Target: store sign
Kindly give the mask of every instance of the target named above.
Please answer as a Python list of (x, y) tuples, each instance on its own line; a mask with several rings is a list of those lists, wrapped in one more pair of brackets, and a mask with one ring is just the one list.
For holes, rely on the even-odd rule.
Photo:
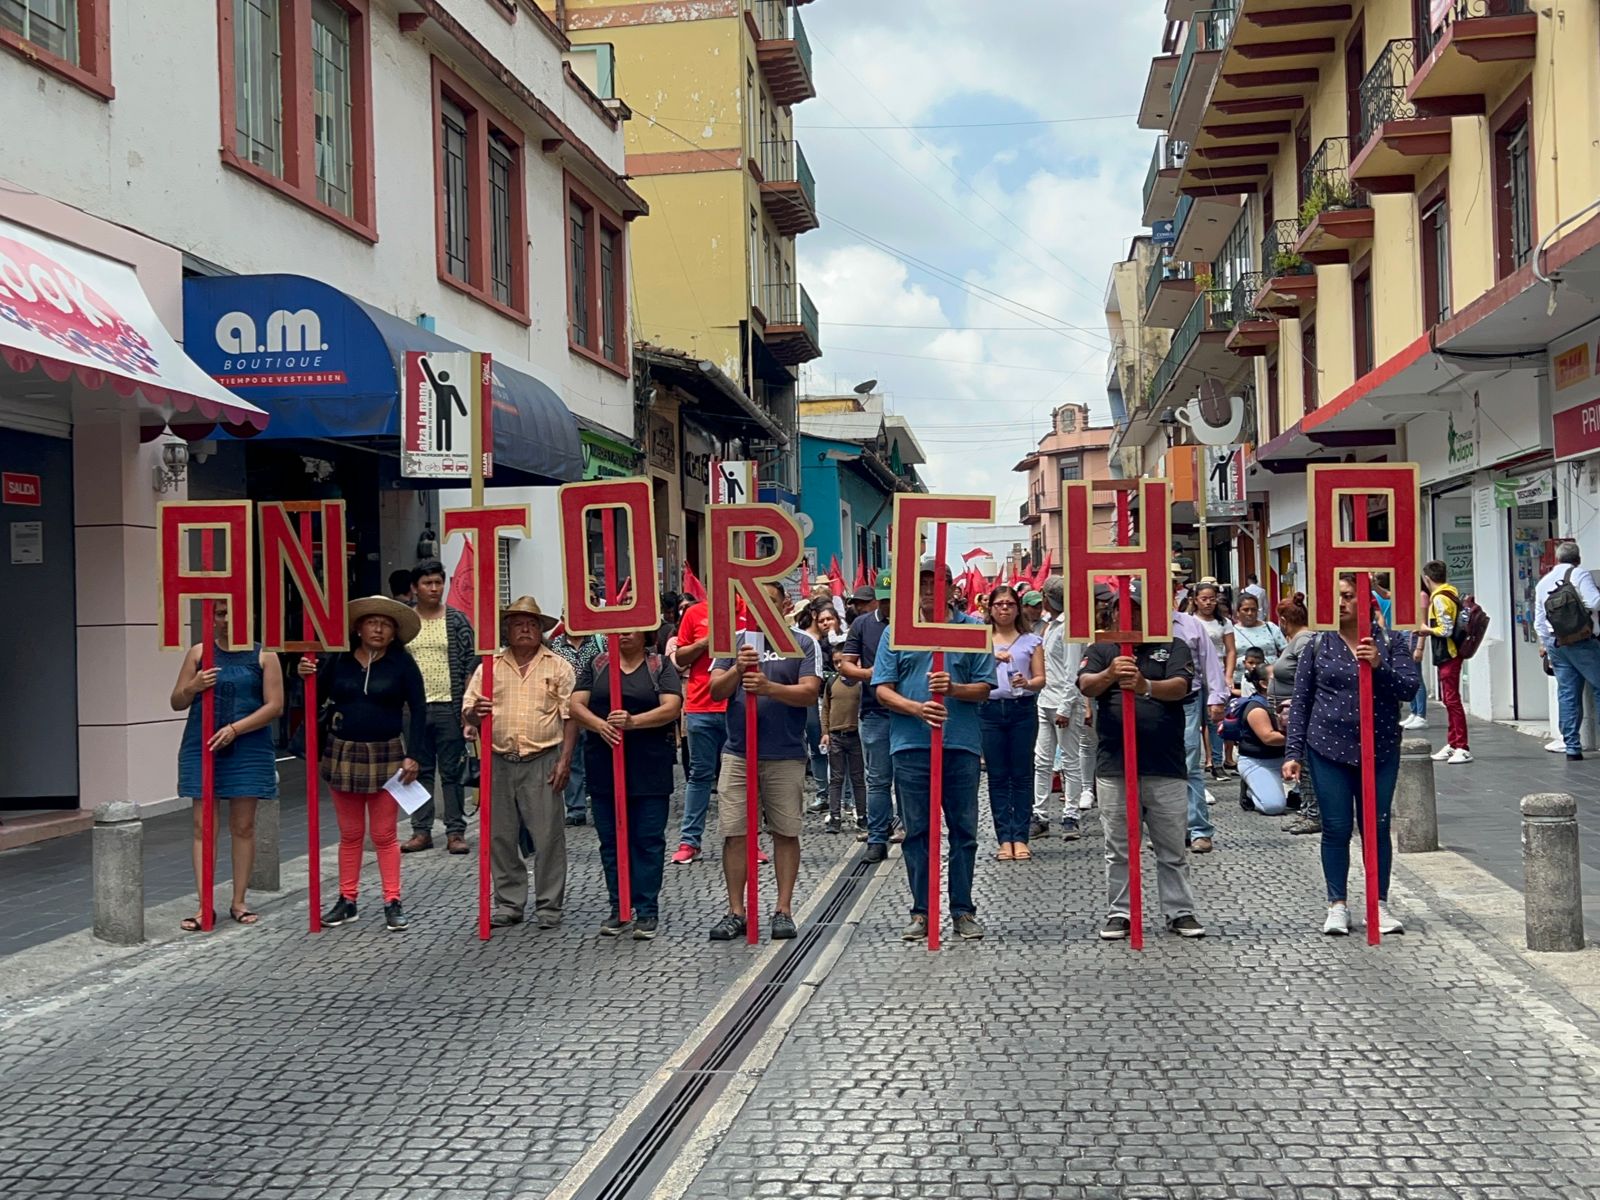
[(755, 502), (756, 478), (755, 462), (727, 460), (715, 462), (711, 480), (711, 504), (747, 504)]
[(212, 330), (216, 346), (223, 356), (218, 381), (231, 388), (334, 385), (348, 382), (344, 371), (335, 368), (330, 343), (324, 339), (322, 318), (315, 309), (307, 307), (292, 310), (279, 308), (265, 314), (260, 327), (250, 313), (234, 309), (220, 316)]
[(1552, 390), (1552, 418), (1555, 458), (1559, 461), (1600, 451), (1600, 378), (1595, 371), (1600, 358), (1600, 320), (1552, 343), (1549, 347), (1549, 374)]
[(1238, 445), (1205, 448), (1205, 459), (1207, 466), (1206, 491), (1206, 518), (1243, 518), (1249, 513), (1246, 492), (1246, 446)]
[(405, 355), (401, 402), (401, 470), (404, 477), (461, 480), (471, 478), (472, 414), (475, 409), (483, 415), (483, 477), (492, 476), (492, 438), (489, 399), (492, 395), (492, 364), (490, 355), (467, 352), (431, 352), (407, 351)]
[(1477, 396), (1473, 395), (1474, 405), (1471, 415), (1465, 415), (1459, 422), (1454, 411), (1447, 413), (1446, 439), (1447, 443), (1447, 464), (1453, 473), (1475, 469), (1478, 464), (1479, 444), (1477, 425)]
[(678, 457), (677, 444), (677, 434), (673, 424), (658, 414), (651, 414), (648, 430), (648, 451), (650, 466), (669, 473), (676, 465)]
[(42, 489), (41, 478), (37, 475), (8, 472), (0, 473), (0, 489), (3, 489), (3, 502), (6, 504), (33, 507), (40, 507), (42, 503)]
[(1151, 228), (1151, 239), (1153, 244), (1159, 246), (1170, 246), (1175, 244), (1176, 238), (1174, 220), (1168, 219), (1153, 222)]
[(591, 481), (599, 479), (632, 477), (635, 473), (636, 454), (631, 447), (622, 446), (584, 430), (580, 434), (584, 465), (584, 481)]
[(1554, 471), (1545, 471), (1523, 479), (1499, 481), (1494, 482), (1495, 507), (1508, 508), (1544, 503), (1555, 498)]

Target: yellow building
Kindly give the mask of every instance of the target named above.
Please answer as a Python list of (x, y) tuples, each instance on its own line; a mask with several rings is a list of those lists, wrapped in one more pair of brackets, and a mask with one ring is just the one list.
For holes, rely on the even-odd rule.
[[(620, 82), (621, 98), (630, 109), (627, 168), (637, 190), (649, 200), (654, 221), (637, 223), (631, 234), (632, 320), (636, 339), (713, 367), (786, 434), (782, 444), (750, 420), (748, 444), (729, 453), (754, 453), (762, 463), (761, 480), (792, 491), (798, 486), (793, 464), (796, 376), (799, 365), (820, 356), (817, 313), (796, 275), (795, 237), (818, 226), (815, 184), (793, 132), (792, 107), (815, 95), (809, 45), (798, 8), (805, 0), (674, 0), (648, 4), (602, 0), (542, 0), (575, 46), (599, 54), (600, 74)], [(685, 420), (696, 408), (684, 405)]]
[[(1549, 707), (1531, 628), (1532, 586), (1553, 538), (1574, 536), (1600, 555), (1600, 526), (1585, 495), (1600, 478), (1600, 399), (1588, 326), (1600, 313), (1600, 76), (1600, 15), (1593, 4), (1540, 7), (1523, 0), (1363, 0), (1295, 5), (1278, 0), (1167, 0), (1168, 30), (1146, 81), (1138, 123), (1159, 133), (1144, 187), (1144, 217), (1170, 252), (1145, 278), (1145, 320), (1175, 332), (1142, 397), (1131, 397), (1126, 441), (1156, 440), (1163, 416), (1198, 399), (1239, 400), (1247, 415), (1240, 441), (1256, 443), (1248, 484), (1252, 505), (1232, 544), (1234, 578), (1271, 566), (1291, 586), (1303, 586), (1304, 468), (1311, 461), (1404, 459), (1421, 465), (1428, 556), (1445, 559), (1463, 592), (1474, 591), (1497, 622), (1485, 651), (1469, 666), (1469, 706), (1482, 717), (1544, 718)], [(1495, 483), (1519, 485), (1521, 500), (1496, 504)]]

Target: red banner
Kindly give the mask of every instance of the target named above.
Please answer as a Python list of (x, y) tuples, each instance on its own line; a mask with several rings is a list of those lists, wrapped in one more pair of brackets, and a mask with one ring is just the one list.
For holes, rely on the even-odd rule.
[(1140, 527), (1138, 540), (1128, 537), (1123, 545), (1093, 545), (1093, 484), (1089, 481), (1062, 482), (1063, 538), (1064, 637), (1070, 642), (1087, 643), (1096, 640), (1094, 583), (1097, 576), (1127, 577), (1141, 581), (1143, 596), (1139, 628), (1120, 631), (1137, 634), (1137, 642), (1171, 638), (1172, 595), (1170, 571), (1171, 549), (1170, 482), (1146, 479), (1137, 482)]
[[(804, 537), (798, 525), (785, 509), (773, 504), (723, 505), (712, 505), (707, 512), (709, 527), (709, 568), (708, 617), (711, 655), (722, 658), (735, 657), (739, 599), (743, 598), (754, 626), (765, 635), (768, 650), (782, 657), (798, 657), (801, 652), (786, 612), (779, 611), (762, 584), (780, 583), (792, 573), (804, 554)], [(746, 536), (772, 538), (776, 547), (770, 555), (758, 556), (746, 544)]]
[[(892, 572), (889, 633), (892, 649), (987, 653), (990, 648), (990, 626), (942, 621), (927, 622), (922, 619), (920, 593), (920, 549), (923, 543), (923, 530), (926, 525), (965, 524), (993, 524), (996, 503), (993, 497), (899, 494), (894, 497), (893, 527), (896, 531), (891, 552)], [(939, 563), (941, 581), (948, 566), (941, 559)]]
[[(564, 484), (558, 492), (564, 588), (564, 621), (570, 632), (586, 635), (655, 630), (661, 622), (653, 491), (650, 479), (640, 477)], [(628, 587), (620, 589), (622, 595), (607, 595), (607, 606), (596, 606), (588, 588), (590, 552), (587, 521), (590, 513), (598, 513), (604, 529), (609, 529), (620, 512), (626, 523), (631, 571)], [(605, 565), (615, 568), (614, 559)], [(606, 591), (614, 589), (614, 579)]]
[(494, 655), (499, 649), (499, 563), (498, 542), (501, 531), (509, 529), (519, 531), (525, 536), (529, 533), (530, 511), (526, 504), (472, 508), (446, 509), (443, 515), (443, 536), (445, 540), (458, 533), (465, 535), (473, 554), (471, 565), (475, 575), (473, 582), (473, 611), (470, 615), (475, 637), (475, 651), (480, 655)]
[[(1420, 524), (1420, 488), (1418, 466), (1413, 463), (1376, 463), (1368, 464), (1314, 464), (1307, 469), (1307, 568), (1306, 589), (1309, 624), (1312, 629), (1336, 629), (1339, 625), (1338, 578), (1341, 573), (1390, 572), (1394, 628), (1414, 628), (1421, 620), (1418, 583), (1422, 566)], [(1370, 498), (1387, 500), (1388, 536), (1377, 540), (1368, 540), (1365, 519)], [(1341, 518), (1341, 501), (1348, 497), (1357, 509), (1353, 526)]]
[[(254, 645), (253, 596), (252, 504), (243, 500), (218, 501), (171, 501), (158, 504), (158, 576), (160, 583), (160, 645), (162, 649), (186, 649), (191, 643), (184, 627), (185, 606), (192, 601), (221, 600), (229, 602), (227, 648), (244, 651)], [(201, 536), (209, 539), (218, 566), (191, 566), (184, 550), (184, 536), (193, 531), (212, 531)]]

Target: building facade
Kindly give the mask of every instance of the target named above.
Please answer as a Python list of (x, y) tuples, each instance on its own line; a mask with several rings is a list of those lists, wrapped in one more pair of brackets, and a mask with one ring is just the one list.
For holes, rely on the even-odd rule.
[[(1090, 425), (1088, 406), (1079, 404), (1063, 404), (1051, 412), (1052, 430), (1012, 469), (1027, 475), (1027, 497), (1021, 505), (1020, 520), (1030, 530), (1026, 550), (1033, 569), (1049, 558), (1053, 573), (1060, 573), (1064, 559), (1064, 538), (1062, 508), (1063, 484), (1068, 481), (1106, 479), (1113, 477), (1110, 458), (1114, 427)], [(1094, 540), (1108, 545), (1114, 540), (1115, 494), (1108, 491), (1094, 493)]]

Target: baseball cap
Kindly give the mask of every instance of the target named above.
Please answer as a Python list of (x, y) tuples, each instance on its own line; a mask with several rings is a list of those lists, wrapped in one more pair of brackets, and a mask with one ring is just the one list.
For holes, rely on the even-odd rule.
[(919, 567), (919, 575), (931, 573), (942, 567), (947, 580), (953, 578), (953, 574), (947, 564), (943, 564), (934, 556), (930, 555), (922, 558)]
[(879, 598), (877, 591), (872, 587), (864, 585), (855, 589), (850, 596), (852, 600), (858, 602), (869, 602), (874, 601)]
[(882, 570), (876, 576), (874, 589), (876, 598), (881, 600), (888, 599), (891, 593), (891, 573), (887, 570)]
[(1044, 601), (1042, 593), (1037, 590), (1030, 590), (1023, 596), (1022, 601), (1023, 605), (1042, 605)]
[[(1120, 599), (1120, 587), (1100, 583), (1095, 590), (1095, 600), (1102, 603)], [(1136, 604), (1142, 604), (1142, 586), (1139, 579), (1135, 578), (1130, 581), (1132, 602)]]

